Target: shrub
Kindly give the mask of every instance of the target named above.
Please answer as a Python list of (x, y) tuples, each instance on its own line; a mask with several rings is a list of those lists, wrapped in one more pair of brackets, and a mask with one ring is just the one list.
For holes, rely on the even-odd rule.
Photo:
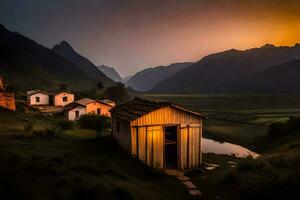
[(62, 133), (58, 130), (50, 129), (46, 129), (44, 130), (33, 131), (33, 136), (41, 138), (46, 137), (52, 137), (57, 136)]
[(74, 127), (74, 123), (71, 121), (67, 120), (63, 120), (59, 122), (58, 123), (59, 128), (63, 131), (72, 130)]
[(287, 135), (300, 132), (300, 117), (293, 117), (288, 120), (288, 121), (284, 123), (280, 122), (276, 122), (269, 125), (268, 132), (268, 136), (271, 140), (275, 140), (283, 137)]
[(33, 124), (31, 123), (27, 123), (29, 124), (24, 125), (24, 132), (27, 136), (28, 135), (32, 132), (33, 128)]
[(86, 129), (95, 130), (98, 132), (100, 132), (109, 128), (110, 128), (110, 119), (109, 117), (92, 114), (88, 114), (86, 115), (82, 115), (79, 120), (78, 123), (79, 121), (80, 128)]

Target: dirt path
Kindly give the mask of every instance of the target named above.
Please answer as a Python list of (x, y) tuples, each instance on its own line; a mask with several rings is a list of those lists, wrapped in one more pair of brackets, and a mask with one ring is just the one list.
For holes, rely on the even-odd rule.
[(184, 175), (184, 173), (178, 170), (166, 170), (165, 173), (171, 176), (174, 176), (178, 178), (176, 179), (178, 179), (186, 186), (188, 190), (190, 195), (197, 196), (201, 196), (202, 194), (202, 192), (191, 182), (190, 178)]

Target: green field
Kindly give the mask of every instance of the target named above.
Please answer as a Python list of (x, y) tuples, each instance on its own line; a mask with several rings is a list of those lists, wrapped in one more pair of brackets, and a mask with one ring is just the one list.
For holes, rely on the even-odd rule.
[(204, 136), (210, 138), (227, 141), (245, 146), (251, 149), (256, 150), (254, 142), (259, 138), (265, 135), (269, 124), (275, 122), (283, 122), (294, 116), (300, 116), (300, 94), (198, 94), (190, 95), (156, 94), (144, 94), (142, 97), (157, 100), (170, 101), (183, 106), (194, 111), (207, 115), (209, 119), (204, 122)]

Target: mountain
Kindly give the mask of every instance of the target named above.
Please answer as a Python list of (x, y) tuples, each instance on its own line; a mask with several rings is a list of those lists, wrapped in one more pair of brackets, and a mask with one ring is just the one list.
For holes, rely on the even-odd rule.
[(293, 60), (300, 59), (300, 45), (297, 44), (292, 47), (276, 47), (276, 46), (268, 44), (260, 48), (255, 48), (242, 51), (234, 49), (219, 53), (209, 55), (190, 66), (176, 73), (172, 76), (162, 81), (151, 90), (153, 92), (171, 93), (190, 92), (224, 92), (224, 86), (228, 90), (228, 84), (236, 80), (240, 80), (250, 75), (266, 69), (270, 67), (288, 62)]
[(126, 86), (131, 87), (136, 90), (139, 91), (147, 91), (151, 89), (157, 85), (160, 82), (170, 77), (177, 72), (189, 66), (194, 63), (188, 62), (184, 62), (186, 63), (176, 63), (166, 66), (160, 66), (153, 68), (148, 68), (141, 71), (132, 76), (128, 81), (125, 82)]
[(51, 49), (59, 55), (73, 63), (93, 80), (94, 80), (96, 84), (97, 82), (101, 81), (104, 85), (106, 87), (110, 86), (115, 85), (114, 81), (110, 79), (103, 73), (90, 61), (75, 51), (69, 43), (65, 41), (63, 41), (59, 44), (55, 46)]
[(97, 66), (98, 69), (108, 77), (114, 81), (117, 82), (124, 82), (124, 81), (120, 75), (118, 73), (113, 67), (106, 66), (104, 65), (100, 65), (102, 66)]
[(17, 33), (12, 32), (6, 29), (4, 26), (0, 25), (0, 72), (5, 78), (11, 84), (21, 91), (34, 89), (57, 90), (62, 83), (67, 84), (69, 89), (82, 90), (90, 89), (91, 87), (95, 87), (96, 83), (94, 79), (92, 79), (81, 69), (71, 62), (55, 53), (51, 50), (38, 44), (32, 40), (25, 37)]
[(129, 75), (123, 78), (124, 82), (125, 82), (129, 81), (132, 77), (134, 75)]
[(300, 60), (293, 61), (271, 67), (267, 69), (257, 73), (255, 73), (243, 79), (238, 80), (227, 85), (226, 85), (224, 89), (233, 92), (275, 92), (279, 93), (283, 92), (298, 93), (300, 92), (300, 81), (299, 77), (300, 71)]

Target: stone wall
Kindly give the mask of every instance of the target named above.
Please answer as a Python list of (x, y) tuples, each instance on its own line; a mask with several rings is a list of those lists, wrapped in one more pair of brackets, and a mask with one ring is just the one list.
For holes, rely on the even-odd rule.
[(7, 108), (11, 110), (14, 110), (15, 112), (16, 108), (15, 102), (14, 95), (13, 93), (1, 92), (0, 90), (0, 106), (3, 107)]

